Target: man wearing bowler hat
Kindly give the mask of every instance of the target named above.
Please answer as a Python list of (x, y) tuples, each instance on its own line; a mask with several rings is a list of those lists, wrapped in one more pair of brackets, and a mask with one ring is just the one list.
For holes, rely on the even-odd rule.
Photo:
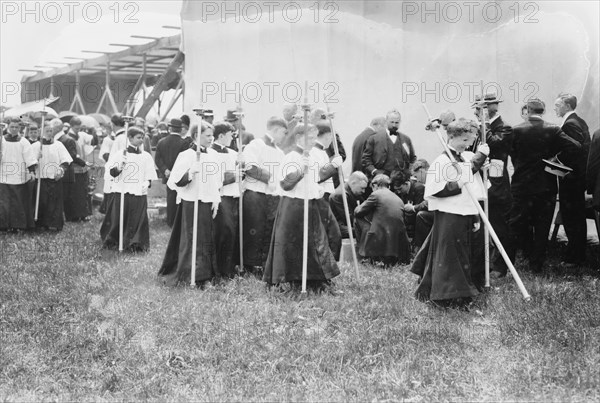
[(241, 121), (239, 117), (238, 113), (236, 109), (228, 109), (227, 114), (224, 118), (224, 121), (230, 123), (236, 128), (236, 132), (229, 147), (235, 151), (239, 151), (237, 145), (236, 139), (240, 134), (240, 130), (242, 134), (241, 140), (242, 146), (249, 144), (254, 139), (254, 135), (246, 132), (245, 127)]
[(530, 99), (527, 104), (528, 108), (528, 120), (518, 125), (513, 128), (513, 139), (509, 154), (514, 166), (514, 172), (511, 185), (512, 204), (509, 216), (509, 241), (506, 249), (510, 259), (514, 262), (517, 246), (522, 245), (528, 237), (530, 224), (534, 229), (533, 242), (531, 253), (529, 257), (529, 267), (533, 272), (541, 273), (546, 256), (546, 250), (549, 232), (555, 207), (557, 188), (556, 177), (545, 170), (544, 159), (550, 159), (560, 151), (573, 152), (581, 148), (581, 144), (565, 134), (559, 127), (543, 121), (542, 116), (545, 111), (545, 104), (540, 99)]
[(213, 110), (209, 109), (207, 109), (202, 112), (201, 116), (203, 120), (211, 124), (213, 124), (214, 118), (214, 114)]
[[(505, 124), (498, 110), (500, 101), (495, 94), (485, 94), (482, 102), (481, 96), (476, 96), (474, 105), (475, 114), (481, 122), (487, 110), (487, 115), (485, 119), (486, 129), (486, 143), (490, 146), (488, 179), (491, 185), (488, 190), (489, 210), (489, 220), (503, 246), (508, 242), (508, 219), (511, 206), (510, 180), (507, 168), (507, 162), (513, 135), (512, 127)], [(492, 270), (490, 274), (492, 278), (504, 277), (507, 273), (507, 266), (499, 252), (495, 249), (492, 256)], [(483, 143), (480, 131), (474, 145)]]
[[(169, 178), (175, 162), (180, 152), (189, 148), (189, 143), (186, 148), (186, 141), (181, 137), (182, 123), (180, 119), (171, 119), (169, 126), (171, 130), (169, 135), (158, 142), (155, 155), (155, 163), (161, 175), (163, 183), (166, 184)], [(171, 227), (175, 219), (176, 207), (176, 200), (177, 192), (167, 187), (167, 224)]]

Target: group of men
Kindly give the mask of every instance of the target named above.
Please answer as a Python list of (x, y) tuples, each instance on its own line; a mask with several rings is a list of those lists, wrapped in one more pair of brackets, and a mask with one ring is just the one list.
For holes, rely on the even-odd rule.
[[(303, 123), (295, 104), (284, 107), (282, 116), (268, 119), (265, 134), (256, 138), (244, 130), (241, 114), (231, 109), (221, 122), (213, 124), (214, 114), (208, 110), (202, 111), (202, 124), (191, 125), (189, 117), (185, 115), (159, 127), (154, 162), (167, 188), (167, 224), (174, 227), (182, 199), (181, 189), (193, 181), (192, 176), (172, 178), (173, 171), (181, 154), (195, 147), (211, 155), (220, 168), (219, 188), (207, 193), (207, 203), (218, 199), (216, 208), (209, 207), (214, 221), (215, 273), (228, 277), (241, 272), (263, 274), (276, 239), (273, 235), (282, 195), (293, 198), (301, 196), (299, 191), (285, 188), (286, 171), (282, 171), (285, 155), (295, 152), (317, 165), (314, 200), (331, 254), (339, 259), (342, 238), (355, 235), (359, 255), (389, 265), (411, 261), (411, 247), (420, 247), (433, 224), (433, 216), (423, 195), (428, 167), (426, 160), (418, 160), (410, 137), (399, 131), (401, 116), (397, 109), (375, 119), (352, 143), (352, 173), (341, 187), (336, 170), (346, 157), (338, 133), (332, 133), (327, 114), (321, 109), (311, 110), (308, 122), (315, 134), (314, 143), (305, 153), (303, 142), (296, 134)], [(594, 194), (595, 205), (600, 205), (598, 138), (592, 144), (587, 124), (575, 112), (578, 100), (571, 94), (560, 94), (555, 101), (555, 113), (564, 120), (560, 127), (544, 122), (545, 103), (537, 99), (529, 100), (522, 111), (524, 122), (512, 127), (504, 122), (499, 112), (500, 99), (490, 93), (473, 104), (476, 117), (485, 122), (485, 139), (480, 135), (472, 148), (485, 141), (489, 146), (489, 219), (512, 260), (520, 247), (534, 272), (542, 272), (557, 193), (568, 244), (563, 261), (566, 266), (582, 265), (585, 260), (586, 232), (585, 191)], [(63, 224), (62, 215), (69, 221), (87, 220), (91, 213), (88, 192), (89, 155), (98, 142), (97, 138), (80, 131), (81, 119), (74, 117), (65, 133), (62, 121), (55, 119), (42, 126), (37, 149), (35, 131), (27, 140), (21, 136), (19, 119), (11, 120), (1, 142), (2, 174), (0, 178), (0, 229), (29, 229), (36, 225), (33, 219), (36, 171), (47, 184), (41, 187), (42, 200), (54, 200), (49, 213), (54, 219), (38, 221), (38, 226), (60, 230)], [(102, 143), (100, 156), (107, 162), (110, 154), (126, 148), (124, 117), (118, 114), (111, 118), (112, 132)], [(449, 110), (427, 125), (427, 129), (443, 129), (456, 118)], [(506, 276), (507, 268), (500, 254), (493, 256), (493, 277)], [(551, 173), (552, 161), (570, 167), (569, 173), (558, 178)], [(110, 177), (105, 183), (105, 200), (111, 200), (111, 181)], [(347, 221), (342, 197), (344, 192), (349, 206), (350, 226)], [(52, 145), (54, 157), (44, 156), (45, 145)], [(150, 137), (139, 148), (151, 150)], [(509, 156), (515, 169), (511, 179), (509, 173)], [(41, 165), (55, 164), (60, 169), (48, 170)], [(240, 225), (243, 244), (239, 255)], [(136, 120), (132, 125), (144, 125)]]

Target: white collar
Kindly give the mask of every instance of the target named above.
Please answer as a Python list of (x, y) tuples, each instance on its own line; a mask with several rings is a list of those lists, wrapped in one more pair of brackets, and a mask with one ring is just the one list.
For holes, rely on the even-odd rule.
[(564, 125), (566, 121), (571, 115), (575, 113), (575, 111), (573, 110), (568, 112), (563, 116), (563, 118), (562, 122), (561, 127), (564, 126)]
[(498, 112), (493, 118), (489, 119), (488, 123), (490, 124), (496, 120), (496, 119), (500, 117), (500, 115)]

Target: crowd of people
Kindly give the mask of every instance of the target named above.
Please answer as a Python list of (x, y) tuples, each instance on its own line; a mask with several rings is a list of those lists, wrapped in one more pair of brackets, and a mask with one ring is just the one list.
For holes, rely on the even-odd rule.
[[(74, 116), (67, 125), (57, 118), (23, 130), (20, 118), (7, 119), (1, 140), (0, 231), (17, 231), (35, 229), (61, 231), (65, 221), (88, 221), (92, 213), (90, 194), (95, 147), (104, 163), (104, 196), (99, 211), (105, 215), (99, 233), (105, 248), (139, 252), (150, 249), (147, 191), (159, 177), (166, 186), (166, 221), (172, 232), (157, 276), (167, 285), (189, 284), (194, 276), (197, 287), (239, 276), (254, 275), (270, 285), (291, 291), (301, 286), (305, 258), (308, 286), (316, 291), (338, 292), (330, 281), (340, 273), (338, 266), (343, 240), (353, 235), (360, 260), (387, 267), (413, 262), (411, 271), (419, 276), (416, 298), (443, 304), (466, 303), (481, 291), (484, 283), (484, 228), (471, 195), (482, 204), (487, 197), (490, 222), (513, 263), (519, 248), (534, 274), (544, 271), (549, 232), (558, 196), (563, 223), (568, 240), (563, 266), (581, 266), (586, 261), (586, 191), (593, 196), (594, 207), (600, 210), (600, 129), (591, 137), (585, 121), (575, 113), (577, 97), (560, 93), (554, 104), (556, 115), (563, 119), (561, 127), (544, 122), (545, 103), (531, 98), (522, 109), (523, 122), (512, 126), (503, 121), (499, 111), (501, 100), (491, 93), (473, 103), (474, 119), (458, 118), (449, 110), (427, 124), (426, 129), (445, 131), (449, 153), (445, 151), (431, 163), (419, 158), (409, 135), (400, 132), (401, 114), (397, 109), (373, 119), (351, 144), (352, 172), (342, 184), (338, 172), (347, 156), (339, 135), (331, 130), (331, 117), (323, 109), (312, 109), (305, 122), (296, 105), (285, 106), (282, 115), (268, 118), (263, 136), (254, 136), (245, 130), (240, 112), (232, 109), (217, 123), (211, 110), (203, 110), (197, 123), (184, 115), (149, 129), (143, 119), (114, 114), (106, 137), (81, 127), (81, 118)], [(507, 276), (507, 264), (497, 248), (492, 249), (491, 278)], [(305, 232), (309, 240), (306, 258), (302, 252)], [(344, 195), (349, 209), (350, 223), (346, 217)]]

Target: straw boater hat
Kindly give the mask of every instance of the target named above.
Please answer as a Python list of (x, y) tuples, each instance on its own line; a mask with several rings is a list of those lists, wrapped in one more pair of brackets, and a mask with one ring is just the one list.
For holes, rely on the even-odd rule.
[(482, 101), (480, 95), (475, 95), (475, 103), (473, 103), (472, 108), (473, 108), (477, 107), (483, 103), (486, 105), (495, 104), (502, 102), (504, 102), (502, 100), (498, 99), (496, 94), (494, 93), (489, 93), (484, 95), (484, 100)]
[(565, 165), (560, 162), (557, 156), (556, 156), (549, 160), (543, 159), (545, 166), (545, 171), (554, 175), (561, 178), (565, 176), (569, 173), (573, 171), (572, 169)]

